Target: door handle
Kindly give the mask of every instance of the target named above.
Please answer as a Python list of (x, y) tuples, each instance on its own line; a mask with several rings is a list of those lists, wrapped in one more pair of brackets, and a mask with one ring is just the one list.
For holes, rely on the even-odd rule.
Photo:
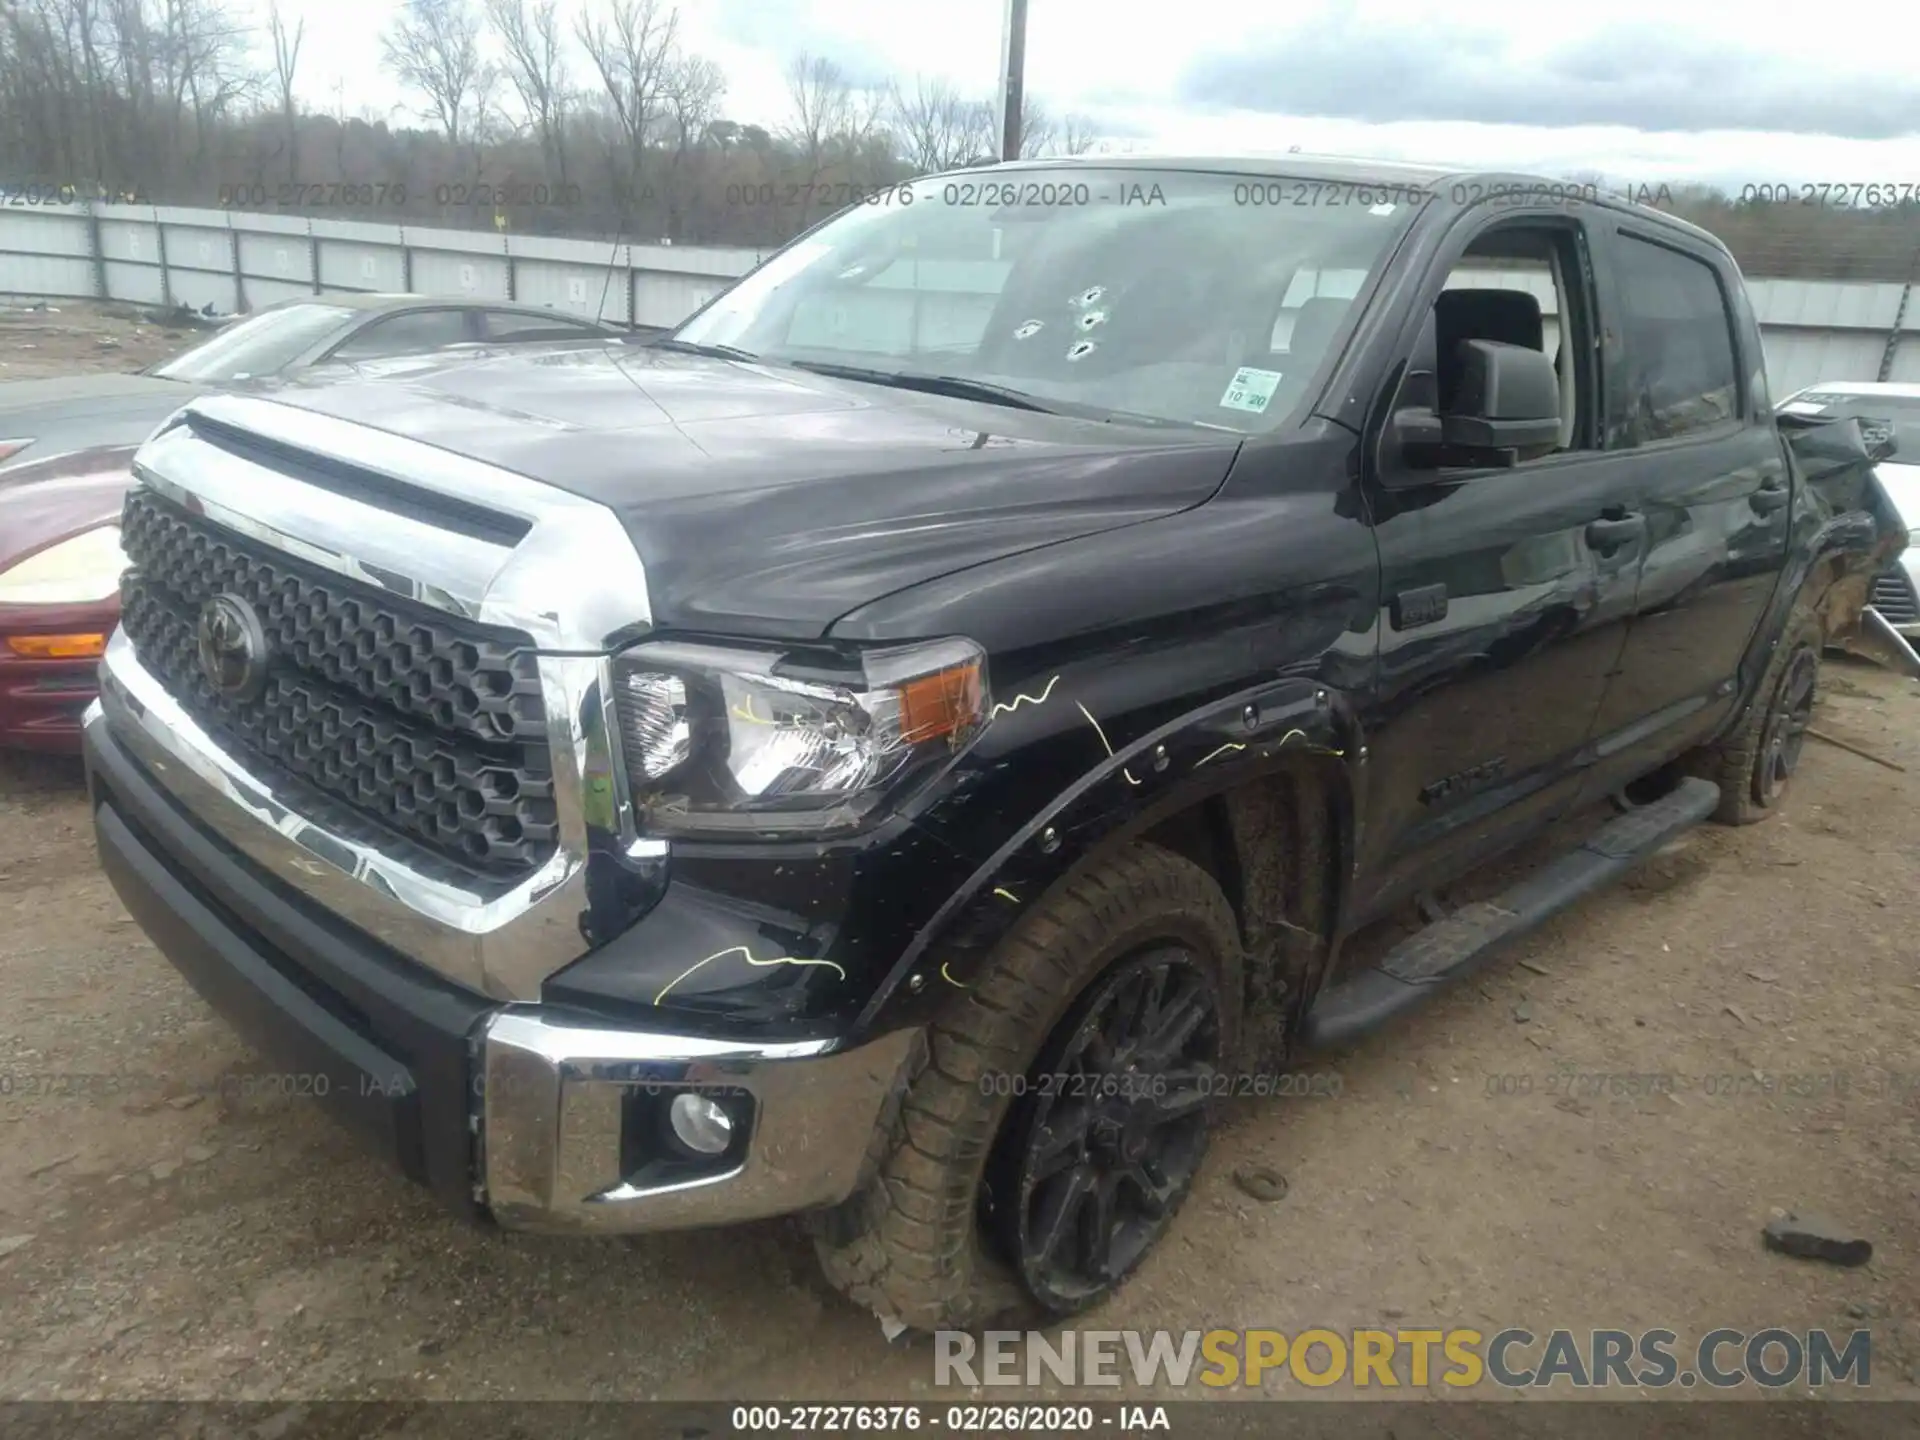
[(1749, 497), (1749, 505), (1757, 513), (1763, 515), (1771, 514), (1785, 507), (1790, 501), (1790, 491), (1785, 483), (1767, 485), (1753, 492)]
[(1626, 516), (1597, 519), (1587, 526), (1585, 534), (1588, 545), (1601, 556), (1610, 556), (1614, 551), (1640, 540), (1646, 534), (1647, 524), (1645, 514), (1634, 513)]

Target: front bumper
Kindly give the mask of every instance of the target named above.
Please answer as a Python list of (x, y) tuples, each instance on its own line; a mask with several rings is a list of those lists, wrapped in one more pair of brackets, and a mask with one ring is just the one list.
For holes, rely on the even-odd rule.
[[(635, 1029), (561, 1007), (499, 1003), (443, 979), (298, 896), (185, 813), (119, 743), (98, 706), (87, 715), (84, 748), (102, 865), (133, 917), (202, 996), (250, 1040), (290, 1093), (313, 1097), (405, 1172), (461, 1212), (521, 1230), (631, 1232), (724, 1224), (832, 1205), (855, 1191), (874, 1127), (887, 1123), (921, 1039), (906, 1029), (850, 1049), (830, 1038), (761, 1045)], [(737, 1142), (720, 1158), (675, 1152), (660, 1119), (670, 1097), (689, 1089), (723, 1096), (740, 1121)]]
[(0, 606), (0, 748), (78, 754), (83, 713), (98, 693), (98, 659), (49, 659), (19, 655), (7, 643), (11, 636), (110, 634), (118, 622), (118, 599), (98, 604), (66, 606)]

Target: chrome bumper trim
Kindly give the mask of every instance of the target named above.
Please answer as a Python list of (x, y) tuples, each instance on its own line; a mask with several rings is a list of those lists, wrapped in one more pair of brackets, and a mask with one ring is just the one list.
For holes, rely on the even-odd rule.
[(100, 669), (101, 701), (86, 723), (108, 723), (115, 737), (189, 814), (277, 879), (364, 932), (469, 990), (506, 1001), (538, 999), (541, 980), (585, 953), (579, 918), (587, 908), (585, 873), (590, 829), (617, 816), (589, 814), (614, 783), (601, 691), (604, 662), (598, 658), (541, 658), (549, 708), (561, 846), (541, 868), (516, 884), (487, 886), (478, 880), (455, 882), (424, 874), (370, 844), (329, 827), (327, 814), (304, 798), (299, 812), (276, 794), (272, 785), (229, 756), (143, 666), (123, 632), (115, 631)]
[[(480, 1113), (482, 1200), (506, 1228), (567, 1233), (622, 1233), (724, 1225), (836, 1204), (855, 1192), (876, 1126), (886, 1122), (889, 1102), (904, 1084), (923, 1031), (905, 1029), (850, 1050), (836, 1051), (831, 1040), (755, 1046), (699, 1038), (570, 1024), (536, 1009), (507, 1008), (495, 1014), (482, 1031)], [(641, 1188), (626, 1181), (620, 1170), (623, 1093), (634, 1085), (743, 1089), (753, 1096), (755, 1112), (745, 1158), (725, 1173), (673, 1185)]]

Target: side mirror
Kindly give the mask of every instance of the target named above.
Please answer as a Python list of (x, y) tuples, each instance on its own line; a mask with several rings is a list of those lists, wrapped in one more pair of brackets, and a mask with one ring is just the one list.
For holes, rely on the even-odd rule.
[(1550, 360), (1539, 351), (1498, 341), (1462, 340), (1457, 353), (1458, 379), (1452, 403), (1443, 413), (1417, 406), (1397, 410), (1390, 419), (1388, 431), (1401, 465), (1381, 477), (1391, 487), (1423, 486), (1436, 480), (1430, 473), (1447, 467), (1480, 468), (1512, 467), (1525, 453), (1550, 451), (1559, 445), (1561, 432), (1559, 377)]
[(1462, 340), (1458, 349), (1459, 380), (1452, 405), (1441, 415), (1443, 438), (1449, 447), (1484, 451), (1516, 451), (1550, 449), (1558, 445), (1561, 431), (1559, 376), (1545, 353), (1526, 347), (1482, 339)]

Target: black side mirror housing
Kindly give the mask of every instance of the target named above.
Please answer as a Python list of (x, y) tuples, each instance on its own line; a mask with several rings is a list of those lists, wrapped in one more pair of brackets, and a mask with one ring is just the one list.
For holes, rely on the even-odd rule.
[(1388, 426), (1403, 469), (1382, 475), (1388, 485), (1414, 486), (1435, 483), (1431, 472), (1446, 468), (1497, 468), (1514, 466), (1521, 458), (1557, 448), (1561, 433), (1559, 377), (1549, 357), (1535, 349), (1496, 341), (1473, 339), (1461, 341), (1456, 355), (1457, 381), (1451, 406), (1440, 414), (1416, 406), (1395, 411)]
[(1561, 427), (1559, 377), (1548, 357), (1538, 350), (1488, 339), (1461, 340), (1457, 354), (1459, 379), (1452, 406), (1441, 416), (1444, 438), (1450, 446), (1486, 450), (1547, 450), (1559, 444)]

